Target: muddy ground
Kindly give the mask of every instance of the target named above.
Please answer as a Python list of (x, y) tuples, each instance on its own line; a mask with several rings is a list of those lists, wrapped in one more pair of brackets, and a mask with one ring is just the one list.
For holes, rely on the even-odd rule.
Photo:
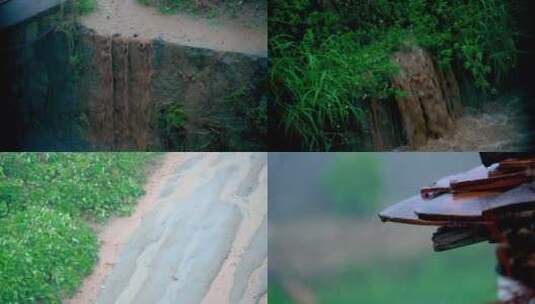
[(185, 13), (175, 14), (162, 14), (154, 8), (141, 5), (135, 0), (98, 0), (97, 11), (83, 18), (82, 22), (86, 27), (96, 30), (97, 34), (108, 35), (120, 34), (125, 37), (134, 37), (143, 40), (161, 39), (166, 42), (200, 48), (241, 53), (260, 56), (267, 56), (267, 8), (246, 8), (234, 17), (223, 14), (210, 18)]
[(260, 153), (168, 153), (161, 167), (152, 174), (146, 186), (146, 194), (140, 201), (132, 217), (113, 219), (100, 233), (101, 246), (98, 265), (73, 299), (68, 299), (68, 303), (267, 303), (267, 154)]
[[(503, 151), (521, 151), (524, 138), (521, 129), (520, 123), (522, 119), (517, 107), (514, 105), (501, 105), (492, 101), (484, 107), (481, 111), (468, 111), (455, 122), (448, 134), (440, 138), (428, 140), (426, 144), (416, 148), (416, 151), (428, 151), (432, 152), (445, 151), (490, 151), (494, 152)], [(405, 146), (395, 150), (397, 151), (411, 151), (415, 150)]]

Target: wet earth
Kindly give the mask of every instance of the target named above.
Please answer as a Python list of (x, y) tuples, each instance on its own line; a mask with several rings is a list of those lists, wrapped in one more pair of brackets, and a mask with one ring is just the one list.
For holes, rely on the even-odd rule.
[[(511, 106), (501, 106), (494, 103), (490, 103), (487, 107), (479, 112), (468, 113), (459, 118), (455, 123), (455, 127), (452, 129), (450, 134), (441, 138), (431, 139), (424, 145), (416, 148), (417, 151), (490, 151), (494, 152), (505, 151), (521, 151), (524, 139), (519, 123), (521, 120), (521, 114)], [(402, 147), (395, 150), (398, 151), (413, 151), (408, 147)]]
[(154, 173), (147, 184), (147, 193), (140, 201), (132, 217), (112, 222), (101, 232), (100, 237), (102, 245), (99, 262), (92, 275), (88, 278), (79, 292), (69, 303), (267, 303), (267, 155), (263, 153), (168, 153), (159, 171)]
[(82, 18), (82, 24), (100, 34), (107, 35), (114, 35), (118, 34), (122, 36), (148, 40), (159, 39), (169, 43), (174, 43), (193, 47), (241, 53), (259, 56), (267, 57), (267, 9), (247, 6), (235, 16), (220, 15), (210, 18), (183, 13), (173, 15), (160, 13), (154, 8), (141, 5), (135, 0), (98, 0), (96, 12)]

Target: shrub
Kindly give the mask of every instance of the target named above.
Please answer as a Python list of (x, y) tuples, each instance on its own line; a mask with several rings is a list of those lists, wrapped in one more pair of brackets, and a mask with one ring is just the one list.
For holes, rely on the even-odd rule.
[(61, 303), (61, 297), (72, 293), (80, 283), (85, 275), (91, 270), (96, 258), (97, 240), (89, 227), (67, 214), (55, 211), (46, 207), (33, 206), (25, 210), (17, 212), (8, 218), (0, 221), (0, 303)]
[(390, 61), (391, 54), (397, 50), (417, 45), (429, 49), (434, 55), (440, 67), (458, 65), (481, 90), (494, 91), (504, 77), (514, 65), (516, 56), (515, 33), (512, 29), (509, 3), (497, 0), (453, 0), (385, 0), (377, 1), (357, 0), (349, 1), (275, 0), (270, 2), (270, 12), (269, 27), (271, 36), (269, 42), (271, 62), (270, 83), (274, 97), (274, 116), (281, 118), (279, 126), (288, 137), (298, 139), (302, 148), (309, 150), (354, 149), (365, 132), (367, 121), (364, 112), (371, 99), (386, 101), (398, 93), (390, 88), (390, 78), (396, 71), (396, 67)]
[(96, 220), (102, 220), (114, 214), (127, 214), (131, 211), (135, 199), (142, 194), (142, 187), (141, 183), (144, 175), (145, 164), (155, 156), (151, 153), (2, 153), (0, 157), (0, 173), (3, 172), (4, 178), (0, 187), (10, 187), (11, 204), (13, 209), (21, 210), (29, 206), (48, 206), (75, 216), (84, 215)]
[(142, 194), (142, 184), (146, 166), (158, 154), (152, 153), (0, 153), (0, 303), (60, 303), (62, 298), (71, 294), (90, 271), (96, 259), (97, 246), (96, 237), (84, 220), (102, 220), (114, 214), (126, 214), (132, 209), (135, 199)]

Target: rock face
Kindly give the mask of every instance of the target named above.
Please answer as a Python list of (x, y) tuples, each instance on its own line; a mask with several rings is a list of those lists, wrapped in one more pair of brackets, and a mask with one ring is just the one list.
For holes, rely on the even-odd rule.
[(454, 127), (454, 118), (458, 116), (462, 110), (460, 100), (459, 88), (451, 71), (442, 72), (436, 69), (430, 54), (420, 48), (414, 48), (410, 50), (397, 52), (393, 55), (393, 59), (400, 67), (400, 73), (393, 78), (392, 85), (405, 93), (396, 99), (408, 142), (411, 147), (417, 147), (425, 144), (428, 138), (437, 138), (446, 135)]
[[(265, 93), (262, 88), (266, 75), (267, 62), (265, 58), (248, 55), (195, 48), (166, 43), (162, 41), (143, 41), (117, 36), (109, 37), (97, 34), (90, 30), (82, 30), (82, 41), (87, 69), (80, 84), (80, 94), (85, 100), (88, 123), (87, 137), (92, 144), (100, 149), (123, 150), (171, 149), (180, 150), (258, 150), (264, 148), (261, 122), (254, 120), (266, 114), (262, 104)], [(171, 108), (177, 120), (171, 128), (162, 130), (162, 121), (166, 122), (166, 110)]]

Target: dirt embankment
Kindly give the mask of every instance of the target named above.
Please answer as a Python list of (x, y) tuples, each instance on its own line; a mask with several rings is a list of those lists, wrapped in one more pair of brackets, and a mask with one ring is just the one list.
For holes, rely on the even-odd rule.
[(162, 15), (153, 8), (140, 5), (136, 0), (100, 0), (96, 12), (82, 18), (80, 53), (83, 68), (78, 90), (84, 114), (86, 137), (91, 146), (98, 150), (257, 151), (265, 151), (265, 134), (267, 127), (261, 118), (265, 116), (266, 101), (265, 82), (267, 70), (267, 24), (265, 20), (266, 9), (252, 10), (260, 15), (250, 16), (251, 12), (235, 18), (223, 15), (210, 19), (184, 14), (174, 15)]
[(78, 293), (69, 303), (222, 303), (267, 303), (267, 157), (265, 153), (217, 154), (205, 153), (167, 154), (163, 166), (150, 179), (147, 185), (147, 193), (141, 200), (133, 216), (114, 220), (99, 234), (102, 244), (99, 263)]

